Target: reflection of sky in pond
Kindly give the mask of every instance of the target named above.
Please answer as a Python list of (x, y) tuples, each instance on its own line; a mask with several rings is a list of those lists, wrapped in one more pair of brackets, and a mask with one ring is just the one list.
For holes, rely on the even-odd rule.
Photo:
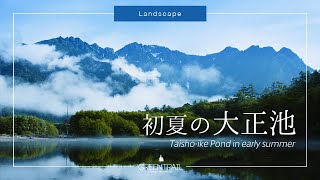
[[(156, 172), (145, 170), (141, 170), (138, 166), (126, 167), (114, 167), (96, 168), (58, 167), (51, 168), (45, 167), (40, 168), (40, 167), (33, 168), (27, 167), (17, 167), (13, 168), (11, 163), (4, 165), (0, 165), (0, 174), (1, 180), (11, 179), (15, 180), (24, 179), (40, 180), (47, 179), (60, 179), (67, 180), (78, 179), (76, 180), (89, 179), (95, 180), (104, 179), (106, 180), (111, 179), (137, 179), (141, 180), (158, 179), (164, 180), (177, 179), (235, 179), (232, 177), (223, 176), (211, 173), (205, 175), (192, 171), (179, 170), (175, 170), (168, 172)], [(36, 166), (40, 164), (53, 165), (65, 165), (66, 159), (62, 156), (56, 156), (49, 159), (39, 159), (36, 161), (28, 162), (27, 165), (32, 166)], [(25, 165), (24, 161), (15, 164), (21, 166)], [(74, 165), (70, 160), (67, 165)]]
[[(237, 172), (227, 173), (216, 171), (206, 171), (202, 172), (201, 169), (190, 169), (174, 170), (170, 172), (156, 172), (148, 170), (141, 170), (140, 163), (158, 162), (159, 153), (163, 155), (166, 163), (181, 163), (182, 167), (192, 164), (198, 165), (204, 163), (215, 164), (213, 165), (231, 161), (231, 164), (247, 162), (255, 163), (264, 161), (268, 162), (272, 154), (272, 163), (285, 162), (288, 164), (293, 164), (299, 160), (304, 161), (304, 151), (299, 147), (296, 152), (290, 151), (284, 151), (264, 152), (256, 151), (253, 153), (244, 149), (231, 150), (227, 150), (219, 148), (213, 148), (208, 151), (204, 151), (200, 149), (190, 149), (170, 148), (170, 139), (166, 138), (162, 139), (150, 138), (86, 138), (64, 139), (17, 139), (15, 143), (15, 166), (76, 166), (74, 167), (55, 167), (51, 168), (45, 167), (21, 167), (13, 168), (11, 159), (12, 155), (12, 142), (8, 141), (4, 141), (0, 143), (0, 171), (0, 180), (13, 179), (13, 180), (26, 179), (61, 179), (65, 180), (74, 179), (152, 179), (234, 179), (241, 176)], [(119, 164), (126, 165), (133, 164), (133, 166), (119, 167), (76, 167), (80, 165), (84, 166), (97, 165), (114, 165)], [(233, 137), (220, 137), (218, 138), (200, 138), (203, 140), (218, 140), (223, 141), (234, 140)], [(309, 140), (309, 148), (319, 150), (319, 141)], [(254, 139), (234, 137), (236, 141), (249, 141)], [(250, 177), (260, 178), (260, 174), (256, 174), (251, 171)], [(188, 140), (200, 140), (197, 138), (188, 138)], [(301, 145), (305, 143), (301, 140), (297, 140)], [(230, 173), (232, 177), (222, 176)], [(302, 159), (296, 155), (303, 155)], [(182, 138), (178, 140), (186, 140)], [(234, 161), (236, 157), (237, 161)]]

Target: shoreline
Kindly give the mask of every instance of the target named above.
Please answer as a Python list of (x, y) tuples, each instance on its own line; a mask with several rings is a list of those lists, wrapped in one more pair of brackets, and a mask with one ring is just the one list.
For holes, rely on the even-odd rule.
[[(14, 138), (15, 141), (28, 140), (37, 140), (50, 139), (52, 138), (38, 137), (31, 137), (25, 136), (15, 135)], [(0, 142), (11, 142), (13, 141), (13, 137), (12, 135), (2, 134), (0, 136)]]

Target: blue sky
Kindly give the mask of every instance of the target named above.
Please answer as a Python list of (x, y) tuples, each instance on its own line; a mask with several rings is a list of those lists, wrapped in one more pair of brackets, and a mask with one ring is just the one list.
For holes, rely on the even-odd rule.
[[(241, 49), (245, 49), (252, 45), (271, 46), (278, 50), (282, 47), (288, 47), (298, 54), (302, 59), (306, 61), (305, 15), (208, 15), (207, 22), (135, 22), (131, 23), (113, 22), (113, 15), (15, 15), (15, 43), (31, 43), (59, 36), (76, 36), (90, 43), (96, 43), (103, 47), (111, 47), (116, 50), (129, 43), (134, 42), (162, 45), (191, 54), (206, 54), (220, 51), (227, 46), (232, 46)], [(308, 12), (308, 65), (314, 68), (320, 69), (320, 60), (317, 52), (320, 48), (320, 3), (315, 0), (311, 1), (279, 0), (262, 0), (258, 1), (240, 0), (191, 1), (185, 0), (156, 1), (148, 0), (141, 1), (125, 0), (110, 1), (102, 0), (50, 0), (2, 0), (0, 4), (0, 46), (10, 48), (12, 44), (12, 13), (17, 12), (113, 12), (113, 5), (207, 5), (207, 12), (256, 13), (270, 12), (277, 13), (283, 13)]]

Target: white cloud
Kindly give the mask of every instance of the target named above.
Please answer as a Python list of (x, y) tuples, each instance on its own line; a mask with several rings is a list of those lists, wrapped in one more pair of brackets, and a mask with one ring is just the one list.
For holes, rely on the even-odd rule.
[[(182, 105), (187, 102), (191, 102), (194, 100), (195, 96), (190, 95), (182, 88), (177, 84), (169, 85), (159, 82), (155, 82), (150, 85), (143, 83), (141, 83), (131, 89), (129, 93), (125, 95), (110, 96), (110, 89), (106, 83), (98, 83), (85, 78), (82, 75), (73, 73), (69, 71), (64, 71), (62, 72), (54, 73), (48, 81), (42, 84), (37, 84), (21, 83), (15, 85), (15, 107), (18, 109), (31, 110), (50, 113), (58, 115), (64, 115), (66, 112), (66, 105), (69, 104), (70, 111), (74, 113), (81, 110), (98, 110), (105, 109), (113, 111), (130, 110), (130, 111), (141, 110), (147, 105), (151, 107), (159, 107), (165, 104), (176, 107)], [(0, 76), (1, 93), (0, 97), (3, 105), (10, 106), (12, 105), (12, 87), (8, 78), (7, 80), (2, 76)]]
[(220, 79), (220, 72), (215, 68), (213, 66), (208, 68), (202, 68), (197, 65), (187, 65), (182, 68), (182, 75), (186, 77), (188, 79), (197, 81), (202, 84), (208, 84), (215, 83), (215, 84), (219, 83)]
[(50, 62), (47, 65), (49, 69), (52, 69), (56, 67), (61, 68), (66, 68), (71, 70), (72, 71), (79, 71), (79, 66), (77, 64), (81, 59), (85, 57), (85, 55), (83, 56), (78, 56), (80, 57), (72, 56), (65, 56), (61, 58), (57, 59), (54, 59)]
[(7, 44), (8, 40), (9, 39), (4, 39), (7, 41), (4, 41), (4, 40), (0, 42), (0, 55), (1, 59), (2, 59), (6, 62), (12, 62), (12, 44), (11, 46), (8, 42)]
[(153, 69), (152, 71), (142, 72), (144, 71), (140, 68), (132, 64), (130, 64), (123, 58), (118, 58), (118, 59), (111, 61), (112, 66), (112, 70), (116, 72), (124, 72), (128, 74), (132, 77), (139, 80), (141, 82), (154, 81), (158, 79), (161, 75), (157, 69)]
[(62, 57), (62, 53), (55, 51), (55, 46), (43, 45), (35, 44), (32, 44), (28, 45), (19, 45), (15, 47), (15, 58), (27, 59), (29, 61), (34, 64), (42, 64), (40, 65), (46, 64), (56, 59), (58, 59)]
[[(131, 111), (142, 110), (147, 104), (151, 107), (160, 107), (165, 104), (174, 107), (180, 106), (186, 103), (190, 103), (195, 100), (206, 99), (206, 97), (196, 95), (188, 93), (188, 90), (175, 83), (169, 84), (160, 81), (161, 74), (156, 68), (151, 71), (144, 71), (140, 68), (128, 63), (123, 57), (115, 60), (99, 60), (100, 62), (111, 63), (114, 73), (127, 73), (134, 79), (138, 80), (139, 84), (133, 87), (127, 94), (111, 96), (112, 89), (115, 85), (113, 81), (99, 82), (86, 78), (77, 65), (78, 62), (89, 55), (74, 57), (64, 55), (60, 52), (57, 52), (53, 46), (41, 45), (26, 45), (24, 46), (19, 46), (16, 56), (29, 61), (34, 64), (38, 64), (48, 68), (59, 67), (65, 67), (67, 70), (52, 73), (46, 81), (40, 84), (21, 83), (15, 84), (15, 108), (20, 109), (51, 113), (57, 115), (65, 115), (67, 103), (69, 106), (69, 112), (74, 113), (81, 110), (97, 110), (106, 109), (112, 111), (119, 111), (126, 110)], [(219, 78), (219, 72), (213, 68), (202, 69), (197, 66), (186, 66), (184, 70), (185, 75), (190, 78), (194, 78), (204, 83), (217, 82)], [(0, 94), (1, 104), (7, 106), (12, 106), (12, 79), (0, 76)]]
[(4, 106), (3, 105), (11, 107), (12, 105), (12, 82), (11, 84), (12, 80), (13, 79), (9, 78), (3, 76), (0, 76), (0, 106)]
[(222, 100), (220, 99), (225, 99), (225, 97), (221, 95), (215, 95), (207, 99), (209, 102), (213, 101)]
[(34, 64), (47, 66), (48, 69), (52, 69), (57, 67), (60, 68), (67, 68), (71, 70), (72, 71), (77, 71), (79, 70), (79, 66), (77, 64), (81, 59), (90, 55), (74, 56), (67, 56), (60, 52), (55, 50), (55, 46), (44, 45), (40, 44), (32, 44), (28, 45), (19, 45), (15, 47), (15, 59), (24, 59), (29, 61)]
[(128, 110), (141, 110), (147, 105), (151, 107), (160, 107), (165, 104), (175, 107), (183, 105), (184, 103), (191, 102), (195, 97), (187, 93), (183, 88), (176, 84), (168, 85), (164, 83), (157, 82), (152, 85), (148, 85), (142, 83), (136, 86), (126, 95), (119, 96), (119, 95), (112, 98), (113, 106), (114, 110), (121, 110), (122, 108)]

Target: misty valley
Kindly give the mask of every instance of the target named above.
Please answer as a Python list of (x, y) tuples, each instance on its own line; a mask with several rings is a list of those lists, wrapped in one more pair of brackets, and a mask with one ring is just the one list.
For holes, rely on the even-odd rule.
[[(306, 131), (308, 127), (308, 135), (320, 136), (320, 123), (317, 113), (320, 106), (320, 72), (307, 66), (300, 57), (288, 48), (284, 47), (277, 51), (270, 47), (251, 46), (243, 51), (229, 46), (219, 52), (206, 55), (192, 55), (157, 45), (145, 45), (133, 42), (117, 50), (107, 47), (103, 48), (74, 37), (59, 37), (30, 44), (20, 44), (15, 48), (14, 77), (12, 60), (0, 55), (0, 91), (9, 96), (4, 96), (0, 108), (0, 174), (7, 180), (12, 173), (17, 180), (25, 177), (37, 179), (36, 174), (19, 169), (20, 173), (13, 173), (12, 166), (35, 168), (39, 166), (56, 166), (39, 172), (58, 179), (74, 178), (79, 179), (126, 179), (130, 178), (141, 179), (141, 174), (151, 178), (156, 173), (145, 169), (151, 167), (162, 173), (164, 179), (171, 179), (176, 176), (196, 179), (275, 179), (271, 174), (277, 174), (281, 180), (281, 174), (286, 173), (290, 179), (315, 179), (311, 169), (304, 169), (298, 172), (289, 169), (241, 168), (209, 168), (209, 166), (227, 166), (231, 165), (248, 166), (281, 166), (288, 165), (305, 166)], [(284, 136), (270, 133), (274, 123), (268, 115), (259, 117), (259, 125), (247, 129), (248, 112), (287, 112), (294, 115), (294, 136)], [(176, 134), (169, 136), (164, 133), (146, 134), (146, 114), (157, 117), (184, 116), (183, 131), (186, 135)], [(311, 139), (309, 149), (310, 164), (316, 164), (319, 160), (319, 141)], [(237, 121), (230, 121), (230, 126), (239, 132), (238, 135), (228, 128), (220, 132), (225, 121), (216, 121), (215, 118), (223, 118), (227, 110), (229, 117), (237, 117)], [(199, 131), (194, 131), (193, 121), (198, 118), (207, 119), (208, 129), (199, 125)], [(168, 132), (172, 123), (166, 117), (163, 121), (163, 128), (155, 127), (153, 132)], [(177, 170), (168, 172), (167, 164), (179, 165)], [(249, 132), (269, 132), (258, 136), (250, 136)], [(14, 110), (12, 100), (14, 79)], [(240, 147), (231, 147), (237, 141)]]

